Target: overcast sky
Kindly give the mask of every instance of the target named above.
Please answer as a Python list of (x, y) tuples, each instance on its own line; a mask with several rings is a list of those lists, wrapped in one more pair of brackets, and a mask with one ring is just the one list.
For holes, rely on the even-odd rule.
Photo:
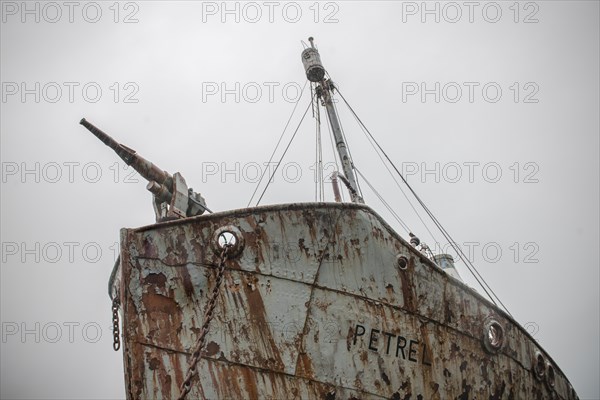
[[(1, 398), (124, 398), (122, 355), (112, 350), (111, 313), (106, 284), (115, 259), (120, 228), (148, 225), (155, 220), (145, 182), (126, 168), (117, 156), (78, 124), (82, 116), (167, 171), (182, 173), (191, 187), (202, 193), (213, 211), (245, 207), (288, 118), (305, 80), (300, 55), (308, 36), (314, 36), (326, 68), (352, 106), (446, 228), (471, 256), (472, 260), (515, 317), (551, 355), (583, 398), (599, 398), (599, 99), (599, 7), (596, 1), (428, 3), (425, 10), (421, 2), (230, 2), (225, 6), (220, 2), (91, 2), (55, 3), (2, 1), (1, 50), (2, 265), (1, 270)], [(309, 114), (261, 204), (314, 201), (314, 121)], [(390, 202), (406, 224), (435, 250), (445, 246), (440, 234), (432, 239), (385, 170), (348, 111), (338, 104), (355, 164)], [(407, 238), (406, 233), (363, 183), (366, 201)], [(308, 102), (303, 96), (284, 141), (288, 140)], [(329, 138), (322, 138), (326, 161), (333, 162)], [(456, 265), (468, 285), (477, 287), (462, 264)], [(334, 199), (328, 184), (325, 200)]]

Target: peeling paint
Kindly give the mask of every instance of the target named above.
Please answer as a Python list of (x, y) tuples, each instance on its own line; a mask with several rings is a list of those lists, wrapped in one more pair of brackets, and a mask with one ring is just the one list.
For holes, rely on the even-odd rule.
[[(226, 261), (225, 275), (203, 353), (189, 398), (450, 399), (576, 399), (569, 382), (554, 362), (520, 325), (469, 287), (450, 277), (401, 238), (369, 207), (354, 203), (280, 205), (233, 211), (184, 219), (121, 232), (120, 294), (123, 307), (124, 358), (128, 398), (176, 398), (203, 320), (203, 313), (216, 280), (217, 250), (213, 234), (224, 226), (237, 227), (245, 245), (239, 254)], [(502, 326), (504, 342), (498, 353), (490, 354), (483, 346), (484, 328), (491, 317)], [(537, 351), (554, 370), (554, 388), (534, 375), (534, 357)], [(398, 268), (397, 260), (400, 255), (408, 260), (406, 269)]]

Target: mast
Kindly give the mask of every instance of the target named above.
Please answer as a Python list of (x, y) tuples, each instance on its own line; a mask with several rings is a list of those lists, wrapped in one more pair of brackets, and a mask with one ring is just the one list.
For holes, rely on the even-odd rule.
[(317, 96), (321, 99), (326, 111), (332, 129), (337, 150), (341, 161), (345, 179), (341, 179), (345, 183), (349, 190), (352, 202), (360, 203), (364, 203), (363, 198), (359, 195), (357, 181), (353, 169), (353, 163), (343, 136), (338, 115), (334, 106), (331, 95), (335, 88), (331, 80), (325, 78), (325, 70), (321, 62), (319, 52), (315, 47), (313, 41), (314, 40), (311, 36), (309, 39), (311, 47), (304, 49), (301, 55), (308, 80), (315, 84)]

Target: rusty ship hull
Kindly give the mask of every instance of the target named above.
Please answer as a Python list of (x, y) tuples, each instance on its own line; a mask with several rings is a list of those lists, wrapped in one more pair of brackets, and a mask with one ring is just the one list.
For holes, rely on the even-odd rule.
[[(349, 203), (305, 203), (248, 208), (159, 223), (142, 228), (121, 230), (121, 260), (114, 285), (119, 293), (123, 318), (123, 339), (126, 391), (128, 399), (176, 399), (203, 321), (204, 309), (215, 286), (219, 249), (217, 234), (226, 231), (236, 236), (235, 251), (227, 260), (215, 312), (188, 399), (233, 399), (573, 399), (577, 397), (567, 378), (540, 345), (512, 318), (468, 286), (448, 274), (403, 239), (368, 206)], [(493, 324), (503, 333), (494, 339), (489, 330)]]

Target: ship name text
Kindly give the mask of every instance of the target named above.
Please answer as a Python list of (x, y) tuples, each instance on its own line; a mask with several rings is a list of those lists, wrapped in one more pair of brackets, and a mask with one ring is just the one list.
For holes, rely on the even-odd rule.
[(431, 351), (427, 346), (427, 344), (416, 339), (392, 333), (379, 329), (366, 327), (360, 324), (356, 324), (354, 330), (352, 345), (356, 346), (359, 340), (366, 344), (368, 350), (389, 356), (400, 358), (409, 362), (420, 363), (428, 366), (432, 365), (431, 358)]

